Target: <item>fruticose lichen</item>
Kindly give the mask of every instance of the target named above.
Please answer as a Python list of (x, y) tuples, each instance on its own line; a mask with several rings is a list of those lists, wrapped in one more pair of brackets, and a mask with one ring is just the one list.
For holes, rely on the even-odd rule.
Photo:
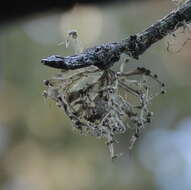
[(114, 153), (114, 148), (113, 146), (116, 141), (115, 137), (119, 134), (125, 133), (128, 130), (134, 131), (130, 141), (129, 149), (132, 149), (134, 143), (139, 136), (140, 132), (145, 126), (146, 123), (150, 123), (153, 113), (149, 111), (148, 107), (153, 98), (166, 91), (163, 90), (164, 84), (157, 79), (157, 75), (153, 75), (150, 70), (148, 70), (142, 67), (139, 67), (132, 71), (128, 72), (116, 72), (110, 69), (104, 70), (99, 70), (97, 67), (91, 66), (89, 67), (72, 71), (61, 72), (49, 80), (45, 80), (44, 83), (48, 89), (43, 94), (43, 96), (50, 98), (56, 102), (57, 106), (64, 110), (64, 111), (71, 120), (74, 128), (79, 130), (81, 134), (86, 134), (98, 137), (102, 137), (106, 139), (106, 144), (108, 145), (112, 160), (120, 155)]
[[(95, 66), (91, 66), (79, 69), (66, 71), (62, 70), (55, 76), (48, 80), (44, 80), (44, 83), (47, 88), (43, 93), (44, 97), (49, 98), (55, 101), (57, 106), (63, 110), (71, 120), (74, 128), (78, 130), (82, 134), (105, 138), (112, 159), (119, 157), (122, 154), (115, 154), (114, 149), (114, 145), (117, 141), (116, 136), (124, 133), (128, 130), (134, 132), (130, 140), (129, 149), (133, 149), (132, 148), (141, 131), (147, 123), (150, 123), (154, 112), (149, 111), (149, 106), (152, 100), (157, 96), (164, 93), (164, 83), (159, 81), (157, 75), (153, 75), (150, 70), (143, 67), (138, 67), (134, 70), (127, 72), (123, 72), (123, 67), (125, 63), (123, 62), (121, 65), (119, 73), (109, 68), (99, 68)], [(66, 48), (73, 41), (75, 41), (77, 47), (79, 47), (78, 35), (76, 31), (73, 30), (68, 33), (66, 44)], [(78, 53), (79, 53), (83, 50), (78, 48)]]

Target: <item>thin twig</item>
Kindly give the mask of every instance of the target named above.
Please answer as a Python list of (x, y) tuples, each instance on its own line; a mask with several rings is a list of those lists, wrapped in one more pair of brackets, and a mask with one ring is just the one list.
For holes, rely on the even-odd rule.
[(151, 45), (157, 42), (162, 39), (169, 34), (177, 30), (178, 28), (183, 27), (191, 22), (191, 0), (188, 0), (178, 8), (172, 11), (166, 16), (159, 20), (155, 23), (142, 32), (130, 36), (126, 39), (119, 42), (106, 43), (92, 48), (86, 49), (83, 53), (62, 57), (64, 56), (53, 55), (41, 60), (41, 62), (45, 65), (55, 68), (68, 70), (72, 70), (90, 66), (91, 65), (97, 66), (98, 68), (103, 70), (109, 68), (114, 64), (119, 61), (121, 54), (124, 53), (135, 59), (138, 59), (140, 55), (144, 53)]

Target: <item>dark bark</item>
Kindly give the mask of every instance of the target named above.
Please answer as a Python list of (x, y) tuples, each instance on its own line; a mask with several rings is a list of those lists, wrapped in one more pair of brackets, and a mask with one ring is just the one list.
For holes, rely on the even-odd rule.
[(151, 45), (157, 42), (169, 34), (173, 32), (179, 28), (185, 26), (185, 24), (191, 22), (191, 0), (187, 0), (185, 3), (175, 10), (171, 12), (166, 16), (155, 23), (142, 32), (136, 34), (131, 36), (126, 39), (119, 42), (108, 43), (88, 49), (83, 52), (83, 53), (71, 56), (61, 57), (63, 56), (58, 56), (54, 55), (41, 60), (41, 62), (45, 65), (55, 68), (68, 70), (72, 69), (76, 69), (86, 67), (92, 65), (94, 65), (101, 69), (106, 69), (110, 67), (120, 59), (120, 54), (124, 53), (136, 59), (138, 59), (140, 55), (144, 53)]

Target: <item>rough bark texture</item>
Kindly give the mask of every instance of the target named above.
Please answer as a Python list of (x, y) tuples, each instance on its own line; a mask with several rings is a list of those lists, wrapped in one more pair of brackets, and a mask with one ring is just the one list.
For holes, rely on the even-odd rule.
[(155, 23), (142, 32), (135, 34), (120, 42), (106, 43), (102, 45), (87, 49), (83, 53), (65, 57), (54, 55), (41, 60), (41, 62), (45, 65), (55, 68), (68, 70), (81, 68), (89, 66), (94, 65), (101, 69), (106, 69), (110, 67), (120, 59), (120, 54), (124, 53), (136, 59), (138, 59), (140, 55), (144, 53), (151, 45), (157, 42), (163, 38), (170, 33), (187, 24), (191, 22), (191, 0), (187, 0), (185, 3), (175, 10), (171, 12), (166, 16)]

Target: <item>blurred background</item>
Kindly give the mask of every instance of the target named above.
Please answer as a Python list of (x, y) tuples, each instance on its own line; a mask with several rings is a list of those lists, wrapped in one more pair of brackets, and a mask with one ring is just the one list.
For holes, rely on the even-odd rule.
[[(41, 59), (53, 54), (72, 55), (74, 51), (70, 48), (66, 49), (64, 45), (59, 45), (65, 41), (68, 30), (74, 29), (78, 31), (80, 41), (84, 48), (112, 41), (117, 41), (125, 38), (129, 35), (141, 31), (158, 19), (162, 17), (175, 7), (174, 3), (169, 0), (153, 0), (147, 1), (142, 0), (138, 1), (123, 1), (113, 4), (77, 4), (69, 9), (61, 11), (48, 11), (29, 15), (25, 17), (7, 22), (0, 25), (0, 189), (5, 190), (103, 190), (127, 189), (138, 190), (191, 190), (191, 184), (191, 79), (191, 55), (190, 51), (191, 45), (189, 41), (181, 48), (189, 36), (189, 32), (182, 33), (178, 31), (175, 38), (169, 36), (153, 46), (137, 61), (133, 60), (126, 64), (125, 71), (132, 67), (145, 66), (160, 76), (158, 77), (167, 84), (167, 94), (157, 97), (153, 102), (151, 109), (155, 113), (152, 123), (145, 129), (132, 150), (131, 154), (128, 154), (129, 138), (128, 133), (117, 138), (120, 142), (116, 147), (116, 151), (126, 153), (124, 156), (112, 162), (104, 141), (89, 136), (80, 136), (72, 130), (71, 123), (62, 111), (55, 106), (54, 102), (45, 102), (41, 95), (44, 89), (43, 80), (50, 78), (58, 71), (39, 64)], [(166, 45), (171, 42), (169, 53)], [(119, 66), (115, 65), (114, 70)]]

